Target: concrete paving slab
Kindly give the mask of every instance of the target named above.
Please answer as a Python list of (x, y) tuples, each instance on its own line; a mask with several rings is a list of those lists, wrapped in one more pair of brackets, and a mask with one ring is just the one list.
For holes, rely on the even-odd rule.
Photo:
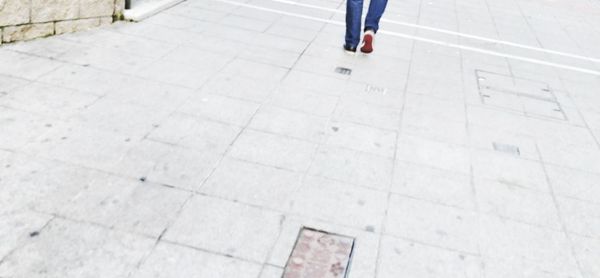
[(261, 265), (223, 256), (189, 247), (164, 242), (160, 242), (155, 248), (152, 254), (144, 260), (139, 269), (132, 277), (178, 277), (184, 275), (190, 275), (194, 277), (228, 277), (232, 278), (237, 277), (257, 277), (261, 270)]

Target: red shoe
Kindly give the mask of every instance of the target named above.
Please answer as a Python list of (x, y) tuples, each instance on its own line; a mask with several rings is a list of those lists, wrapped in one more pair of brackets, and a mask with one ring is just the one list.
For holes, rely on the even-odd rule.
[(364, 36), (363, 41), (363, 45), (360, 50), (361, 50), (362, 53), (368, 54), (373, 52), (373, 45), (374, 33), (371, 31), (367, 31)]

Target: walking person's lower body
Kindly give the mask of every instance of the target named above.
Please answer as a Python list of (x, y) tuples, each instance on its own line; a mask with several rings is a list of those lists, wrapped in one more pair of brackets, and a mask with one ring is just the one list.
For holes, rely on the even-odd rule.
[[(361, 40), (363, 1), (365, 0), (347, 0), (346, 23), (346, 31), (344, 49), (350, 52), (356, 52)], [(366, 53), (371, 53), (373, 50), (373, 39), (379, 28), (379, 22), (384, 12), (387, 5), (387, 0), (371, 0), (365, 22), (363, 44), (361, 48), (361, 52)]]

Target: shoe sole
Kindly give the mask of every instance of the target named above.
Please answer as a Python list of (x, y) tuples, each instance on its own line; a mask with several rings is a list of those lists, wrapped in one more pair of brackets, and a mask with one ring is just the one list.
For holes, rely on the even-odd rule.
[(373, 36), (371, 35), (365, 35), (364, 38), (363, 45), (360, 50), (361, 50), (362, 53), (368, 54), (373, 52)]

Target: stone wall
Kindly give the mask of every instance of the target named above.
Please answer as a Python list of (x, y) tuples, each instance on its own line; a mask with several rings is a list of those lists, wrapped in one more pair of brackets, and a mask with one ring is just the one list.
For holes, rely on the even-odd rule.
[(112, 23), (114, 18), (119, 18), (123, 12), (124, 6), (124, 0), (0, 0), (0, 44), (2, 43), (26, 40), (58, 34), (88, 29)]

